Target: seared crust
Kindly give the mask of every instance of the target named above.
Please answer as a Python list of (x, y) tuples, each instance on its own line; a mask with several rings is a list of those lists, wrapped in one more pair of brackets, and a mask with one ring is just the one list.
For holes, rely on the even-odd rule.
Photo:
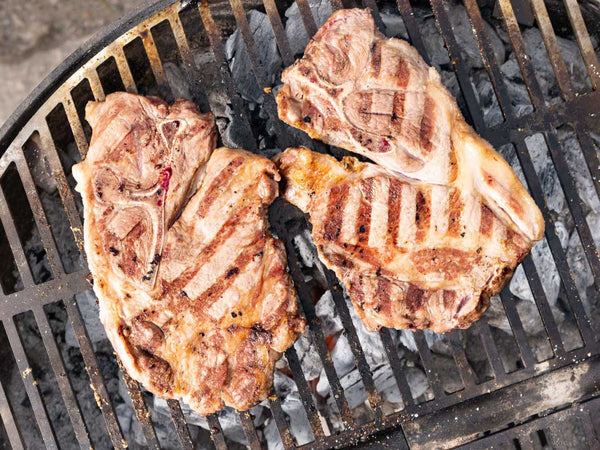
[(465, 192), (454, 186), (434, 186), (401, 177), (374, 164), (362, 163), (351, 157), (346, 157), (340, 162), (330, 156), (317, 153), (304, 148), (290, 148), (275, 158), (286, 187), (281, 196), (309, 214), (313, 226), (312, 235), (321, 259), (336, 273), (346, 289), (364, 326), (372, 332), (382, 327), (431, 329), (436, 332), (468, 327), (486, 311), (491, 295), (498, 293), (510, 278), (516, 266), (530, 250), (532, 243), (516, 233), (491, 212), (472, 192)]
[(296, 295), (287, 271), (284, 247), (268, 232), (267, 207), (278, 194), (279, 173), (271, 161), (245, 151), (222, 148), (215, 150), (216, 130), (212, 115), (199, 113), (193, 103), (180, 99), (170, 107), (161, 100), (122, 93), (109, 95), (104, 103), (90, 103), (87, 108), (87, 119), (93, 127), (93, 136), (87, 158), (72, 169), (83, 200), (85, 214), (84, 231), (86, 253), (100, 307), (100, 317), (110, 340), (128, 373), (152, 392), (166, 398), (182, 398), (201, 415), (211, 414), (226, 405), (246, 410), (265, 398), (271, 389), (274, 363), (304, 329), (304, 320), (298, 315)]

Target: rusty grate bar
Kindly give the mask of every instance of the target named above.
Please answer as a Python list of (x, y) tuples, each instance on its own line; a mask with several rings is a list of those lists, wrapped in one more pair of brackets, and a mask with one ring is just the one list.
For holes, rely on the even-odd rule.
[(570, 21), (576, 38), (581, 51), (582, 56), (588, 72), (593, 89), (596, 90), (600, 81), (600, 66), (584, 21), (578, 4), (576, 0), (563, 0)]
[(535, 364), (535, 359), (531, 349), (528, 343), (527, 337), (524, 330), (523, 325), (515, 306), (515, 297), (507, 293), (508, 289), (505, 289), (500, 293), (501, 301), (518, 346), (524, 368), (532, 370)]
[(222, 429), (220, 423), (216, 414), (212, 414), (206, 417), (208, 424), (210, 428), (211, 438), (215, 446), (219, 450), (226, 450), (227, 447)]
[(3, 321), (4, 327), (16, 361), (18, 369), (23, 381), (24, 386), (40, 431), (45, 446), (49, 449), (58, 449), (55, 435), (49, 419), (45, 404), (42, 400), (39, 389), (35, 380), (22, 343), (13, 318)]
[(414, 402), (411, 391), (403, 371), (402, 364), (395, 347), (391, 335), (392, 331), (387, 328), (382, 328), (379, 333), (381, 339), (389, 361), (404, 404), (405, 408), (410, 408), (414, 406)]
[(88, 144), (83, 127), (81, 123), (77, 112), (71, 96), (69, 95), (65, 102), (63, 104), (69, 125), (74, 137), (80, 155), (83, 160), (87, 154), (88, 148)]
[(487, 317), (483, 316), (476, 324), (479, 332), (484, 349), (487, 355), (496, 379), (497, 383), (503, 383), (506, 378), (506, 372), (492, 336), (490, 328), (487, 321)]
[(82, 416), (78, 401), (74, 393), (61, 356), (48, 321), (46, 314), (41, 305), (33, 310), (34, 316), (37, 324), (53, 371), (69, 416), (76, 438), (82, 449), (89, 449), (91, 444), (86, 426)]
[(276, 395), (272, 394), (269, 399), (270, 410), (275, 421), (282, 443), (285, 449), (291, 449), (295, 448), (295, 444), (285, 416), (281, 406), (280, 400)]
[(459, 330), (453, 330), (446, 334), (449, 346), (454, 360), (456, 364), (465, 389), (469, 389), (473, 387), (475, 383), (475, 375), (467, 359), (459, 337)]
[(302, 21), (308, 36), (312, 38), (317, 31), (317, 26), (313, 17), (312, 12), (309, 5), (307, 0), (297, 0), (296, 3), (300, 12)]
[(343, 422), (349, 427), (353, 427), (354, 423), (343, 389), (332, 362), (331, 355), (327, 347), (320, 320), (317, 316), (315, 310), (308, 287), (304, 281), (304, 277), (300, 270), (300, 265), (294, 251), (292, 242), (287, 227), (282, 223), (275, 221), (275, 228), (278, 235), (283, 241), (285, 245), (288, 257), (288, 264), (293, 281), (296, 288), (301, 305), (305, 315), (313, 342), (318, 352)]
[(137, 419), (141, 426), (148, 448), (155, 449), (161, 448), (150, 418), (151, 416), (143, 397), (140, 384), (129, 376), (123, 367), (120, 358), (116, 357), (122, 376), (132, 401), (134, 411)]
[(417, 330), (413, 332), (414, 340), (427, 377), (429, 381), (435, 397), (437, 399), (443, 398), (445, 394), (441, 380), (428, 345), (423, 330)]
[(278, 48), (284, 65), (288, 66), (292, 64), (294, 60), (293, 56), (285, 30), (277, 10), (277, 7), (274, 0), (264, 0), (263, 3), (276, 39)]
[(244, 128), (244, 140), (247, 144), (250, 151), (256, 151), (256, 139), (250, 126), (248, 119), (248, 114), (242, 100), (236, 92), (228, 67), (226, 58), (220, 36), (215, 24), (209, 7), (208, 2), (202, 2), (199, 6), (202, 21), (214, 55), (219, 72), (220, 77), (224, 84), (225, 90), (234, 110), (240, 114)]
[(329, 290), (332, 294), (336, 307), (344, 328), (344, 331), (350, 345), (353, 355), (367, 393), (367, 398), (372, 409), (374, 410), (376, 418), (381, 418), (383, 414), (381, 410), (382, 399), (376, 389), (372, 375), (361, 345), (347, 305), (343, 295), (341, 286), (337, 283), (335, 275), (332, 271), (323, 266), (320, 261), (315, 264), (319, 264), (325, 274)]
[(184, 450), (188, 450), (194, 448), (186, 421), (178, 401), (169, 399), (167, 402), (178, 436), (181, 445)]
[(409, 0), (397, 0), (397, 7), (407, 30), (411, 45), (412, 45), (416, 48), (427, 64), (429, 64), (430, 60), (424, 45), (421, 34), (419, 30), (415, 19), (413, 10)]
[(242, 427), (247, 440), (248, 440), (248, 446), (250, 450), (260, 450), (261, 447), (254, 424), (252, 415), (247, 410), (238, 412)]
[(311, 391), (307, 383), (298, 357), (295, 349), (292, 345), (286, 352), (286, 356), (301, 398), (313, 435), (317, 439), (323, 437), (324, 435), (319, 416), (313, 398)]

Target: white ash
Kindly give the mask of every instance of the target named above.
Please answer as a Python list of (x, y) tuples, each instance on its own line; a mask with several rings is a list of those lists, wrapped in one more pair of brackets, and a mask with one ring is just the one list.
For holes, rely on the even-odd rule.
[[(293, 55), (298, 56), (302, 53), (309, 41), (309, 37), (304, 26), (297, 4), (295, 2), (285, 11), (286, 22), (285, 29), (291, 50)], [(309, 0), (308, 3), (317, 27), (319, 27), (329, 18), (332, 13), (332, 9), (328, 0)]]
[[(410, 351), (416, 353), (418, 352), (414, 336), (414, 332), (410, 330), (400, 330), (399, 333), (400, 338), (400, 342)], [(430, 330), (424, 330), (423, 333), (425, 337), (428, 347), (432, 347), (444, 339), (444, 335), (436, 333)]]
[(299, 445), (306, 443), (312, 440), (312, 434), (308, 420), (296, 385), (291, 378), (279, 371), (275, 371), (274, 378), (274, 390), (281, 402), (281, 407), (285, 414), (292, 434), (295, 438)]
[(333, 297), (331, 292), (327, 291), (319, 300), (315, 306), (315, 311), (321, 322), (324, 335), (327, 337), (334, 335), (343, 330), (343, 326), (335, 307)]
[(385, 33), (387, 37), (393, 37), (397, 38), (408, 39), (408, 34), (403, 20), (398, 14), (382, 10), (380, 13), (381, 18), (385, 26)]
[(305, 377), (308, 381), (316, 379), (319, 376), (323, 369), (322, 363), (315, 347), (309, 334), (307, 333), (301, 335), (294, 345), (299, 360)]

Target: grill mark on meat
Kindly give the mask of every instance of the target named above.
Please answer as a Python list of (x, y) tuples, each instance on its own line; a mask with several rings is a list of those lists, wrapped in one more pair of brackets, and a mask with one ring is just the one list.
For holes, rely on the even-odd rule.
[(351, 298), (355, 299), (355, 304), (358, 304), (358, 307), (362, 310), (364, 310), (364, 288), (362, 278), (360, 275), (357, 282), (354, 277), (350, 281), (350, 285), (349, 294)]
[(406, 93), (399, 91), (394, 93), (393, 110), (391, 119), (391, 128), (390, 132), (401, 133), (402, 129), (402, 125), (405, 115), (405, 111)]
[(428, 232), (431, 219), (431, 208), (430, 206), (431, 194), (424, 189), (420, 189), (417, 193), (416, 198), (416, 203), (415, 222), (417, 230), (416, 231), (416, 240), (421, 243), (426, 237)]
[(372, 205), (374, 182), (374, 178), (369, 178), (361, 181), (360, 188), (362, 195), (356, 223), (356, 232), (358, 236), (358, 241), (359, 243), (368, 241), (371, 223), (372, 214)]
[(381, 70), (382, 60), (382, 49), (380, 43), (374, 43), (371, 49), (372, 56), (371, 59), (371, 64), (373, 76), (375, 77), (379, 76)]
[(349, 184), (335, 185), (330, 191), (329, 196), (328, 207), (326, 216), (328, 219), (325, 224), (323, 234), (324, 232), (324, 239), (328, 241), (336, 241), (340, 237), (343, 218), (344, 207), (349, 190)]
[(448, 310), (454, 303), (456, 298), (456, 292), (453, 290), (448, 290), (448, 289), (443, 291), (443, 303), (444, 309)]
[(482, 203), (481, 207), (481, 211), (480, 232), (483, 236), (490, 236), (492, 232), (493, 221), (494, 219), (494, 215), (490, 209)]
[(391, 317), (392, 311), (392, 303), (391, 288), (390, 283), (386, 280), (382, 278), (378, 278), (377, 283), (377, 289), (375, 295), (377, 300), (377, 304), (374, 308), (374, 312), (381, 314), (387, 317)]
[[(234, 216), (227, 220), (216, 234), (214, 238), (206, 245), (194, 259), (200, 263), (186, 270), (173, 281), (168, 284), (168, 291), (174, 293), (182, 292), (187, 284), (195, 277), (202, 268), (211, 258), (219, 248), (236, 230), (236, 225), (239, 221), (238, 217)], [(252, 209), (248, 206), (243, 208), (239, 212), (240, 217), (246, 214)]]
[(222, 190), (226, 187), (233, 178), (238, 168), (243, 164), (243, 157), (236, 157), (228, 163), (228, 164), (213, 181), (206, 191), (201, 203), (198, 207), (197, 214), (200, 218), (205, 217), (210, 207), (218, 197), (222, 194)]
[(427, 94), (425, 100), (419, 135), (419, 141), (421, 146), (425, 153), (429, 153), (433, 148), (432, 143), (432, 139), (435, 127), (435, 123), (436, 117), (435, 118), (436, 107), (435, 100)]
[(449, 196), (449, 213), (448, 228), (447, 233), (449, 236), (458, 237), (458, 236), (465, 237), (463, 226), (461, 219), (462, 213), (463, 213), (464, 205), (461, 198), (461, 194), (459, 190), (453, 187)]
[(231, 273), (227, 272), (219, 276), (212, 285), (201, 294), (195, 302), (195, 307), (199, 313), (208, 308), (229, 288), (234, 284), (234, 280), (242, 273), (259, 249), (264, 247), (265, 234), (260, 230), (254, 236), (252, 241), (236, 258), (230, 267), (237, 268), (237, 270)]
[(410, 258), (418, 271), (424, 274), (433, 273), (438, 273), (443, 275), (445, 279), (451, 280), (456, 278), (462, 273), (471, 269), (475, 264), (479, 262), (479, 257), (474, 257), (468, 252), (453, 248), (426, 248), (412, 253)]
[(405, 59), (400, 56), (397, 60), (397, 66), (395, 72), (395, 80), (400, 90), (404, 90), (408, 86), (410, 79), (411, 71), (409, 65)]
[[(364, 127), (369, 127), (372, 118), (373, 92), (365, 92), (358, 95), (359, 99), (357, 106), (359, 109), (359, 115), (361, 120)], [(354, 105), (348, 105), (351, 107)]]
[(398, 246), (398, 239), (400, 220), (400, 215), (402, 199), (402, 182), (394, 178), (391, 178), (389, 186), (388, 205), (388, 238), (390, 238), (394, 246)]
[(409, 282), (408, 288), (406, 294), (406, 303), (408, 311), (413, 314), (422, 307), (425, 291), (421, 289), (415, 285)]

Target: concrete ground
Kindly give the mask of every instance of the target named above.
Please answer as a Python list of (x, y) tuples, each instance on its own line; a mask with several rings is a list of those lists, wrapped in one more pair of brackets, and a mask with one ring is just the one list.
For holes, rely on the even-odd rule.
[(66, 57), (96, 32), (125, 13), (147, 2), (139, 0), (0, 0), (0, 126), (34, 87)]

